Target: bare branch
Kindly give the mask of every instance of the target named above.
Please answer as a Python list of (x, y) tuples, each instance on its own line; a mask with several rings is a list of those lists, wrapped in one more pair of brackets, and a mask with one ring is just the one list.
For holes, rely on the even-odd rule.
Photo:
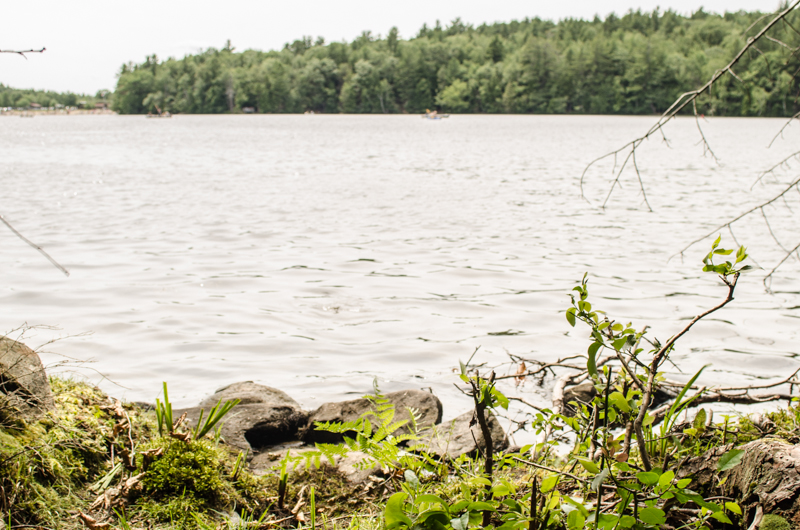
[(769, 280), (771, 286), (771, 279), (774, 274), (777, 270), (793, 253), (797, 252), (800, 247), (800, 243), (797, 245), (787, 252), (777, 265), (764, 277), (763, 281), (765, 288), (771, 291), (770, 287), (767, 285)]
[(0, 53), (4, 53), (17, 54), (21, 56), (27, 60), (26, 54), (31, 53), (43, 53), (47, 49), (43, 47), (38, 50), (34, 49), (24, 50), (0, 50)]
[[(709, 90), (720, 78), (727, 73), (741, 81), (732, 69), (749, 50), (754, 49), (760, 53), (755, 47), (755, 43), (761, 39), (771, 29), (800, 4), (800, 0), (796, 0), (782, 10), (754, 36), (749, 38), (744, 46), (726, 66), (717, 71), (713, 75), (704, 85), (697, 89), (680, 95), (667, 110), (663, 112), (655, 124), (644, 134), (614, 151), (610, 152), (591, 161), (585, 168), (580, 179), (581, 196), (588, 201), (584, 193), (584, 181), (588, 170), (601, 160), (612, 156), (616, 156), (627, 151), (627, 156), (613, 182), (604, 202), (603, 207), (607, 204), (615, 187), (619, 184), (620, 178), (628, 160), (632, 159), (633, 155), (642, 142), (661, 130), (664, 126), (686, 108), (690, 104), (694, 106), (698, 97)], [(640, 178), (640, 188), (646, 200), (645, 190)]]
[(69, 271), (52, 258), (52, 257), (39, 246), (34, 243), (28, 239), (15, 229), (4, 217), (5, 216), (0, 215), (0, 220), (16, 235), (23, 241), (38, 251), (51, 262), (54, 266), (60, 270), (67, 276), (69, 276)]
[(779, 40), (768, 35), (764, 37), (766, 38), (766, 39), (776, 43), (786, 48), (794, 53), (796, 50), (796, 48), (794, 48)]
[[(784, 165), (791, 159), (796, 157), (800, 155), (800, 151), (796, 151), (783, 159), (779, 162), (768, 169), (759, 174), (756, 180), (751, 187), (751, 191), (754, 186), (768, 174), (773, 173), (775, 170)], [(796, 117), (800, 117), (800, 113), (798, 113), (793, 119)]]
[(697, 111), (696, 100), (692, 102), (695, 121), (698, 131), (701, 137), (701, 141), (703, 145), (704, 153), (704, 157), (708, 152), (719, 166), (720, 162), (718, 158), (712, 149), (705, 136), (699, 121), (699, 117)]
[[(791, 182), (782, 192), (768, 200), (747, 210), (731, 220), (716, 227), (712, 230), (701, 237), (696, 239), (691, 242), (678, 252), (668, 258), (671, 259), (678, 255), (683, 255), (689, 248), (725, 228), (729, 227), (733, 224), (749, 214), (761, 209), (765, 206), (772, 204), (781, 198), (793, 188), (797, 186), (800, 182), (800, 177)], [(796, 153), (788, 158), (795, 156), (800, 153)]]

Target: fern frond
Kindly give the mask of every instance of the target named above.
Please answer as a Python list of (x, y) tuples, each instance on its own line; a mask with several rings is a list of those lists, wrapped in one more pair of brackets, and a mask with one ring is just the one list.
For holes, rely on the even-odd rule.
[(322, 422), (316, 421), (314, 422), (315, 430), (336, 433), (344, 433), (353, 431), (360, 432), (364, 427), (364, 418), (360, 418), (356, 420), (345, 422)]
[(416, 435), (412, 433), (408, 433), (406, 434), (402, 434), (395, 437), (396, 443), (399, 444), (408, 441), (415, 441), (419, 439), (420, 438)]
[(395, 433), (399, 429), (408, 423), (408, 420), (400, 420), (393, 423), (381, 425), (376, 433), (376, 437), (380, 433), (385, 433), (387, 437)]

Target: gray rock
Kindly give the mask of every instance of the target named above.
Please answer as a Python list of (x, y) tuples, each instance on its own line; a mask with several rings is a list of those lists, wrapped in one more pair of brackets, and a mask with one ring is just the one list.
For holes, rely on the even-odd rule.
[[(325, 456), (320, 459), (321, 467), (336, 469), (350, 484), (360, 484), (375, 476), (382, 476), (383, 472), (380, 466), (367, 461), (365, 466), (361, 466), (367, 457), (365, 453), (354, 451), (343, 457), (336, 455), (333, 467)], [(283, 450), (262, 452), (255, 456), (250, 465), (251, 471), (257, 475), (264, 475), (270, 473), (275, 473), (279, 471), (281, 462), (286, 455), (287, 449)], [(305, 446), (288, 449), (290, 457), (298, 457), (309, 451), (316, 450), (312, 447)], [(305, 465), (302, 461), (295, 466), (291, 465), (286, 469), (289, 474), (305, 471)]]
[[(302, 439), (307, 443), (319, 442), (324, 443), (341, 443), (345, 435), (314, 430), (314, 422), (339, 422), (356, 421), (363, 413), (373, 409), (370, 400), (362, 399), (331, 403), (325, 403), (309, 415), (307, 427), (302, 434)], [(422, 429), (440, 423), (442, 416), (442, 405), (439, 399), (431, 393), (419, 390), (405, 390), (386, 394), (386, 398), (395, 406), (395, 421), (410, 420), (410, 415), (407, 408), (416, 409), (419, 418), (418, 427)], [(398, 432), (410, 432), (410, 424), (401, 428)]]
[[(462, 454), (475, 455), (480, 450), (485, 450), (485, 442), (480, 427), (477, 423), (470, 427), (474, 412), (470, 411), (450, 421), (434, 427), (428, 436), (423, 439), (420, 445), (439, 456), (446, 456), (450, 458), (456, 458)], [(488, 422), (491, 434), (493, 448), (494, 452), (504, 450), (509, 447), (508, 438), (497, 420), (493, 415), (489, 415)]]
[(363, 483), (373, 476), (383, 476), (382, 467), (373, 460), (369, 459), (365, 460), (368, 456), (364, 453), (355, 451), (349, 453), (343, 458), (337, 462), (337, 469), (349, 482), (354, 484)]
[[(302, 410), (287, 406), (262, 404), (238, 404), (222, 419), (221, 434), (225, 443), (239, 450), (248, 451), (248, 458), (264, 447), (275, 445), (291, 440), (297, 439), (298, 429), (306, 424), (307, 414)], [(191, 408), (173, 411), (173, 416), (176, 420), (183, 411), (187, 413), (188, 426), (195, 428), (202, 407)], [(203, 408), (204, 412), (204, 419), (208, 414), (208, 409)]]
[(22, 418), (28, 420), (34, 420), (40, 417), (46, 412), (54, 408), (54, 402), (46, 373), (39, 357), (35, 352), (23, 344), (6, 337), (0, 337), (0, 411), (7, 412), (18, 410)]
[(239, 382), (217, 390), (213, 395), (206, 399), (197, 407), (173, 411), (173, 417), (177, 418), (182, 412), (187, 412), (187, 419), (191, 427), (195, 427), (202, 408), (205, 418), (209, 412), (219, 401), (238, 399), (242, 400), (222, 420), (221, 434), (227, 444), (237, 449), (248, 451), (250, 457), (262, 448), (279, 444), (297, 438), (299, 429), (306, 425), (307, 415), (293, 399), (280, 390), (250, 382)]
[(251, 381), (244, 381), (231, 384), (216, 390), (214, 394), (202, 401), (198, 406), (208, 410), (217, 404), (220, 399), (223, 401), (235, 399), (240, 399), (240, 405), (255, 404), (267, 404), (288, 406), (299, 409), (300, 405), (288, 395), (284, 392), (278, 389), (254, 383)]

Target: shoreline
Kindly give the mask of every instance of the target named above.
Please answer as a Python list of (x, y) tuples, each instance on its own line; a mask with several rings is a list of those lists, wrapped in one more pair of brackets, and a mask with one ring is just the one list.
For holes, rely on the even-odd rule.
[(118, 113), (109, 109), (77, 109), (73, 110), (59, 109), (57, 110), (0, 110), (0, 117), (5, 116), (33, 117), (38, 116), (60, 116), (83, 115), (117, 115)]

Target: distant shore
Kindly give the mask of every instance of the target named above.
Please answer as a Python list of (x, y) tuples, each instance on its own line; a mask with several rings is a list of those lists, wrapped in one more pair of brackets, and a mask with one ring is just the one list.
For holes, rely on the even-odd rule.
[(56, 110), (0, 110), (0, 116), (18, 116), (22, 117), (49, 116), (60, 115), (58, 116), (77, 115), (116, 115), (117, 113), (108, 109), (75, 109), (73, 110), (60, 109)]

